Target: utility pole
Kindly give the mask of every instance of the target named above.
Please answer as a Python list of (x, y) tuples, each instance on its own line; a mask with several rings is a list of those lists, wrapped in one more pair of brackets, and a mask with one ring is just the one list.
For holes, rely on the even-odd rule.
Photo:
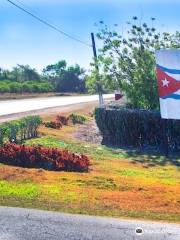
[(95, 42), (94, 33), (91, 33), (92, 45), (93, 49), (93, 53), (94, 57), (95, 65), (97, 76), (96, 82), (98, 94), (99, 94), (99, 105), (103, 105), (104, 104), (102, 92), (102, 88), (100, 82), (99, 69), (97, 55), (96, 46)]

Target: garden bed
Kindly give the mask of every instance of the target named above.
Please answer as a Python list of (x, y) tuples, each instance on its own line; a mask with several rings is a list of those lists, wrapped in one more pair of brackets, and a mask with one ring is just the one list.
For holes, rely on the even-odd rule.
[(13, 144), (7, 144), (0, 148), (0, 162), (9, 165), (24, 167), (29, 168), (40, 168), (48, 170), (59, 171), (68, 171), (83, 172), (87, 172), (89, 168), (90, 163), (88, 157), (84, 156), (86, 155), (72, 153), (67, 150), (63, 150), (55, 148), (44, 148), (39, 146), (33, 147), (35, 146), (28, 147), (28, 146)]

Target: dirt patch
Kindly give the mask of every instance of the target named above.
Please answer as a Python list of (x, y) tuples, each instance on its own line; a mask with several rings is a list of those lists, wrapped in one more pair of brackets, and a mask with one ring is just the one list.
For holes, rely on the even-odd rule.
[(74, 134), (73, 135), (74, 137), (83, 141), (84, 141), (97, 144), (101, 144), (102, 141), (102, 137), (96, 124), (95, 120), (92, 120), (87, 123), (80, 126), (77, 131), (76, 130)]

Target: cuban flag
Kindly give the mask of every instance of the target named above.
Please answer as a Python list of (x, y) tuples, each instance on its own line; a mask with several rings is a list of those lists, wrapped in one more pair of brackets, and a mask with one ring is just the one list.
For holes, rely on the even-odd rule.
[(176, 50), (175, 49), (171, 50), (162, 50), (156, 51), (156, 68), (158, 84), (159, 95), (160, 103), (161, 117), (165, 119), (180, 119), (180, 50)]

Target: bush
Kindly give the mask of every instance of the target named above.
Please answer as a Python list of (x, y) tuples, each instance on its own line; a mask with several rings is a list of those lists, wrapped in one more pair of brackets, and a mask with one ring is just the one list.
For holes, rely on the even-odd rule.
[(49, 83), (51, 82), (43, 81), (31, 81), (21, 82), (15, 81), (3, 80), (1, 81), (0, 82), (0, 93), (43, 93), (52, 92), (55, 90), (53, 84)]
[(62, 171), (88, 172), (89, 167), (90, 163), (88, 157), (84, 156), (86, 155), (81, 155), (69, 152), (68, 150), (62, 150), (54, 148), (44, 148), (39, 146), (37, 147), (30, 147), (22, 145), (10, 144), (8, 144), (3, 147), (0, 147), (0, 162), (5, 164), (29, 168), (42, 168), (47, 170)]
[(62, 124), (63, 125), (68, 125), (69, 119), (69, 117), (66, 117), (61, 115), (57, 115), (56, 120), (58, 122)]
[(69, 117), (69, 118), (72, 122), (74, 124), (84, 124), (87, 120), (87, 118), (85, 116), (76, 114), (71, 114)]
[(104, 144), (112, 145), (122, 147), (146, 147), (150, 146), (154, 147), (159, 150), (162, 150), (164, 147), (165, 141), (168, 141), (169, 148), (171, 151), (175, 151), (180, 150), (180, 121), (176, 120), (166, 120), (167, 128), (165, 129), (164, 121), (161, 117), (159, 112), (157, 111), (129, 109), (121, 108), (115, 105), (109, 106), (111, 105), (107, 106), (96, 108), (95, 113), (96, 122), (102, 134)]
[(58, 129), (62, 128), (62, 124), (60, 122), (54, 121), (49, 121), (51, 122), (46, 122), (45, 125), (45, 127), (49, 128)]
[(10, 86), (6, 84), (2, 83), (0, 85), (0, 93), (7, 93), (8, 92), (9, 94), (10, 90)]
[(42, 123), (42, 119), (38, 116), (27, 116), (29, 117), (25, 117), (19, 120), (7, 122), (0, 125), (0, 145), (2, 146), (5, 140), (6, 139), (7, 139), (11, 142), (13, 142), (17, 143), (18, 141), (22, 142), (24, 140), (32, 138), (37, 137), (38, 133), (38, 128), (41, 123)]
[(1, 125), (0, 126), (0, 146), (2, 146), (4, 142), (5, 136), (6, 138), (6, 133), (7, 129), (5, 125), (3, 124)]

